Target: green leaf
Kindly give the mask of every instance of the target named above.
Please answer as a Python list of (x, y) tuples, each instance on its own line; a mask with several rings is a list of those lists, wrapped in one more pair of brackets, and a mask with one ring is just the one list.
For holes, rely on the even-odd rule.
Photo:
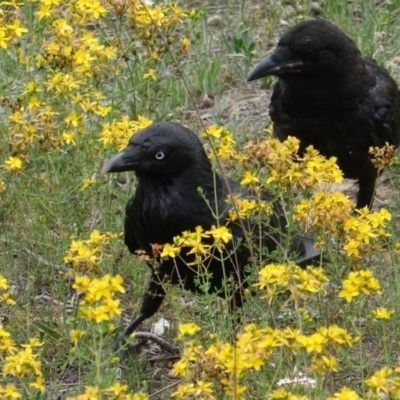
[(34, 322), (33, 324), (40, 330), (46, 333), (52, 337), (56, 339), (60, 339), (64, 336), (62, 335), (53, 329), (39, 322)]

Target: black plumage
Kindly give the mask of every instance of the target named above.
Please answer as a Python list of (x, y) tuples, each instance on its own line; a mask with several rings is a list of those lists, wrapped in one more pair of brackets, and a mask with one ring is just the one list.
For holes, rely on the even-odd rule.
[[(227, 186), (222, 177), (215, 173), (201, 143), (194, 133), (178, 124), (169, 122), (156, 123), (134, 135), (131, 139), (127, 148), (107, 161), (102, 172), (135, 171), (138, 181), (135, 193), (126, 206), (125, 229), (125, 242), (131, 254), (143, 249), (150, 258), (152, 254), (151, 244), (173, 243), (173, 238), (185, 231), (194, 231), (197, 225), (208, 231), (212, 225), (225, 225), (227, 216), (228, 208), (226, 201), (228, 193)], [(237, 222), (228, 224), (233, 238), (226, 246), (223, 263), (218, 259), (220, 255), (207, 261), (206, 265), (209, 276), (209, 292), (216, 293), (222, 297), (231, 297), (232, 306), (240, 307), (243, 301), (242, 294), (246, 278), (245, 266), (250, 264), (250, 254), (241, 226)], [(158, 259), (160, 265), (156, 268), (149, 262), (152, 274), (148, 289), (144, 295), (140, 313), (117, 339), (116, 348), (134, 331), (141, 322), (154, 314), (161, 304), (165, 295), (164, 282), (178, 284), (190, 291), (201, 292), (196, 282), (198, 276), (196, 266), (188, 268), (187, 263), (193, 263), (194, 257), (183, 250), (179, 258)], [(286, 221), (277, 212), (270, 217), (269, 223), (272, 228), (264, 232), (264, 236), (261, 240), (263, 246), (271, 252), (275, 249), (280, 238), (280, 233), (285, 230)], [(300, 254), (298, 263), (303, 264), (315, 256), (311, 241), (304, 239), (293, 240), (292, 249)], [(234, 281), (233, 296), (224, 290), (225, 283), (230, 280)], [(238, 193), (241, 189), (237, 183), (228, 181), (233, 193)], [(248, 221), (244, 221), (247, 229), (252, 229)], [(242, 193), (242, 197), (251, 197), (250, 193)]]
[(377, 171), (372, 162), (368, 149), (372, 146), (382, 147), (386, 144), (397, 146), (400, 140), (400, 99), (398, 87), (386, 70), (376, 64), (374, 60), (362, 56), (355, 43), (338, 28), (326, 20), (318, 19), (299, 23), (285, 33), (279, 41), (277, 48), (254, 68), (248, 78), (248, 82), (270, 75), (276, 75), (278, 80), (273, 90), (270, 106), (270, 115), (273, 122), (275, 135), (281, 140), (285, 140), (289, 135), (297, 137), (301, 141), (300, 152), (311, 144), (325, 157), (336, 156), (345, 177), (358, 180), (359, 189), (357, 197), (357, 207), (372, 206), (377, 175)]

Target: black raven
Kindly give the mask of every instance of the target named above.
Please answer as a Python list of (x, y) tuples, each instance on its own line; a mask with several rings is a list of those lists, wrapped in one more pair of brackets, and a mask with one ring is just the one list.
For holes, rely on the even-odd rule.
[(376, 64), (374, 60), (362, 56), (355, 43), (338, 28), (326, 20), (317, 19), (298, 23), (284, 34), (278, 42), (278, 47), (255, 67), (248, 77), (248, 82), (270, 75), (277, 75), (278, 81), (274, 88), (270, 106), (270, 115), (273, 122), (275, 135), (283, 141), (290, 135), (297, 137), (301, 142), (300, 153), (312, 144), (325, 157), (335, 156), (346, 178), (358, 179), (359, 190), (357, 197), (357, 207), (372, 206), (377, 175), (377, 171), (372, 162), (368, 149), (372, 146), (382, 147), (386, 144), (397, 146), (400, 140), (400, 97), (398, 87), (386, 70)]
[[(130, 199), (126, 206), (125, 229), (125, 243), (132, 254), (142, 249), (148, 256), (152, 257), (152, 244), (160, 244), (173, 243), (173, 238), (185, 231), (194, 231), (198, 225), (207, 231), (214, 225), (226, 225), (228, 208), (226, 201), (228, 194), (227, 183), (237, 195), (241, 187), (235, 182), (225, 182), (223, 178), (213, 171), (212, 166), (200, 141), (193, 132), (176, 123), (168, 122), (156, 123), (133, 135), (127, 148), (107, 161), (102, 169), (102, 173), (127, 171), (135, 171), (138, 181), (134, 197)], [(212, 257), (206, 262), (206, 271), (209, 275), (208, 291), (223, 297), (231, 297), (232, 307), (240, 307), (243, 301), (242, 295), (246, 282), (246, 273), (245, 266), (249, 264), (250, 253), (241, 226), (236, 222), (228, 225), (233, 238), (227, 245), (223, 255)], [(165, 283), (179, 284), (187, 290), (201, 292), (197, 283), (198, 273), (193, 254), (187, 254), (188, 249), (181, 252), (180, 256), (175, 258), (157, 259), (159, 265), (155, 269), (153, 264), (148, 263), (152, 271), (151, 281), (144, 296), (140, 313), (117, 339), (114, 348), (117, 349), (142, 321), (150, 317), (158, 310), (165, 296)], [(269, 223), (271, 227), (262, 239), (262, 244), (270, 252), (276, 249), (280, 234), (285, 230), (286, 220), (276, 211), (270, 218)], [(293, 241), (292, 249), (300, 255), (297, 262), (301, 265), (317, 255), (310, 240), (302, 238)], [(233, 281), (233, 296), (224, 290), (224, 282)], [(250, 193), (245, 193), (241, 196), (250, 197)]]

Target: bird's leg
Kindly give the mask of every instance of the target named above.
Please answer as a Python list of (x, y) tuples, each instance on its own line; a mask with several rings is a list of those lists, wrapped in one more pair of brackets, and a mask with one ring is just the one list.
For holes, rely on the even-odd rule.
[(357, 207), (358, 209), (362, 208), (366, 206), (370, 209), (372, 208), (374, 198), (376, 181), (377, 175), (377, 171), (371, 161), (367, 167), (367, 172), (364, 176), (360, 177), (358, 181), (359, 187), (357, 198)]
[[(140, 313), (124, 330), (117, 338), (113, 345), (113, 352), (118, 350), (126, 345), (126, 340), (142, 322), (146, 319), (150, 318), (158, 310), (164, 299), (166, 293), (163, 287), (156, 274), (153, 273), (152, 279), (149, 285), (147, 292), (144, 294), (141, 308)], [(137, 345), (132, 347), (134, 349), (139, 349), (144, 345), (143, 341)], [(134, 350), (133, 352), (138, 352)]]

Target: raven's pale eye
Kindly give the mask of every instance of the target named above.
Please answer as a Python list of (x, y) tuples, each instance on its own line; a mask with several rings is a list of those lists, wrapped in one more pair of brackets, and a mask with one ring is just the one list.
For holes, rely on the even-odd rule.
[(155, 154), (155, 158), (158, 160), (162, 160), (165, 156), (164, 152), (160, 151), (161, 152), (158, 152)]

